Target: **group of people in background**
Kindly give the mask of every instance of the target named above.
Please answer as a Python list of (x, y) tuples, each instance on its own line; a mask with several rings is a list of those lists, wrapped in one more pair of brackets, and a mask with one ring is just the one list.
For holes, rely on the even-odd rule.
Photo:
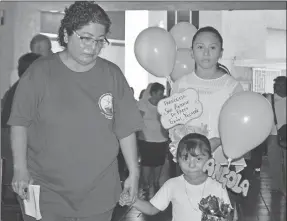
[(5, 164), (3, 174), (3, 179), (4, 184), (10, 184), (12, 179), (13, 171), (13, 163), (11, 146), (10, 137), (10, 126), (7, 124), (9, 119), (12, 107), (12, 104), (16, 89), (22, 76), (32, 63), (42, 56), (47, 56), (53, 53), (52, 51), (52, 47), (50, 39), (46, 36), (41, 34), (36, 34), (31, 40), (29, 46), (30, 52), (23, 54), (18, 60), (18, 65), (16, 69), (10, 74), (13, 80), (13, 84), (6, 92), (1, 100), (1, 137), (2, 137), (1, 141), (2, 149), (1, 156), (3, 159)]
[[(71, 218), (83, 221), (110, 221), (114, 208), (119, 201), (121, 205), (133, 206), (145, 214), (153, 215), (166, 209), (171, 201), (174, 220), (186, 221), (193, 217), (197, 221), (201, 221), (201, 212), (198, 208), (199, 200), (211, 194), (216, 195), (236, 209), (236, 202), (231, 191), (222, 188), (220, 184), (203, 173), (203, 166), (212, 156), (220, 163), (227, 162), (222, 150), (218, 127), (219, 113), (224, 102), (232, 95), (244, 89), (230, 74), (227, 68), (218, 63), (223, 54), (223, 39), (219, 32), (212, 27), (201, 27), (193, 37), (191, 55), (195, 62), (195, 70), (173, 83), (171, 91), (165, 94), (166, 87), (159, 83), (151, 83), (141, 93), (138, 102), (134, 97), (134, 93), (118, 66), (98, 56), (102, 48), (108, 44), (107, 35), (110, 30), (111, 22), (106, 12), (94, 2), (86, 1), (78, 1), (68, 7), (61, 22), (58, 35), (59, 44), (65, 49), (61, 52), (52, 53), (50, 40), (46, 36), (38, 35), (33, 38), (30, 45), (31, 52), (21, 56), (18, 62), (18, 71), (19, 79), (3, 98), (1, 116), (3, 128), (8, 128), (12, 140), (9, 144), (12, 175), (11, 180), (13, 189), (17, 195), (23, 210), (23, 199), (27, 199), (27, 188), (29, 184), (36, 184), (41, 186), (40, 208), (43, 221), (55, 221)], [(182, 126), (167, 130), (162, 127), (157, 109), (158, 102), (164, 98), (192, 87), (197, 90), (203, 106), (203, 113), (201, 117), (190, 122), (187, 126), (196, 129), (185, 134), (180, 139), (173, 136), (176, 130), (180, 131)], [(266, 142), (270, 167), (274, 190), (282, 192), (286, 189), (286, 150), (277, 145), (275, 124), (273, 130)], [(279, 125), (286, 124), (286, 77), (281, 76), (275, 79), (274, 88), (275, 108)], [(168, 158), (170, 167), (177, 168), (171, 178), (161, 186), (159, 181), (162, 169)], [(239, 173), (247, 166), (243, 157), (236, 161), (232, 168)], [(171, 142), (177, 143), (177, 152), (173, 157), (168, 150)], [(138, 185), (144, 191), (144, 198), (138, 197)], [(24, 221), (36, 220), (23, 212)], [(235, 215), (228, 221), (239, 219), (235, 209)], [(255, 166), (255, 170), (260, 168), (260, 158)], [(256, 151), (264, 149), (259, 146)], [(282, 168), (281, 159), (285, 164)]]

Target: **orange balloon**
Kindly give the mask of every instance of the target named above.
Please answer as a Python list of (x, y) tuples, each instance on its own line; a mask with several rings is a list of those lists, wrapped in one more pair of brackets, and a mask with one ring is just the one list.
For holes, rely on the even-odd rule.
[(150, 73), (157, 77), (166, 77), (170, 75), (173, 69), (175, 61), (176, 53), (176, 45), (174, 40), (172, 36), (165, 29), (157, 27), (149, 27), (141, 32), (137, 37), (135, 43), (134, 50), (136, 58), (140, 65)]
[(194, 35), (197, 31), (197, 28), (193, 25), (187, 22), (179, 22), (171, 28), (170, 32), (176, 42), (177, 48), (191, 48), (192, 46), (192, 40)]
[(235, 94), (226, 101), (222, 108), (219, 119), (219, 131), (222, 143), (222, 147), (225, 154), (228, 158), (232, 159), (236, 159), (241, 157), (248, 152), (259, 145), (267, 138), (271, 131), (273, 124), (273, 113), (271, 105), (268, 100), (261, 95), (257, 93), (248, 91), (244, 91)]
[(179, 79), (183, 76), (189, 73), (192, 73), (195, 67), (195, 63), (193, 58), (191, 57), (190, 53), (190, 49), (178, 49), (176, 55), (176, 59), (175, 63), (174, 68), (170, 76), (173, 82)]

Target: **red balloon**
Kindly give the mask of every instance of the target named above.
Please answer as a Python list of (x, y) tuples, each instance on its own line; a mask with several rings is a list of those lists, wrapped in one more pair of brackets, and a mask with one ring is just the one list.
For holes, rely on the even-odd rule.
[(195, 64), (194, 60), (191, 56), (190, 53), (190, 49), (178, 49), (176, 55), (176, 59), (175, 63), (174, 68), (170, 76), (173, 82), (179, 79), (183, 76), (194, 71)]
[(157, 27), (149, 27), (141, 32), (137, 37), (135, 43), (134, 49), (135, 55), (140, 65), (150, 73), (157, 77), (166, 77), (170, 75), (173, 69), (175, 61), (176, 53), (176, 44), (172, 36), (165, 29)]
[(268, 100), (261, 95), (257, 93), (248, 91), (244, 91), (235, 94), (226, 101), (222, 108), (219, 119), (219, 131), (222, 143), (222, 147), (225, 154), (228, 158), (232, 159), (236, 159), (242, 157), (246, 153), (256, 147), (264, 141), (270, 133), (273, 125), (273, 113), (271, 105)]

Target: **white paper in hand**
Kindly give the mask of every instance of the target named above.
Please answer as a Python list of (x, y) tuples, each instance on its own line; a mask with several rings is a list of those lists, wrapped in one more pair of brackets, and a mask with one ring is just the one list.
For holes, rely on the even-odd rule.
[(37, 220), (43, 219), (42, 218), (40, 211), (39, 201), (40, 195), (40, 186), (38, 185), (29, 185), (29, 190), (28, 192), (29, 196), (29, 200), (26, 200), (25, 198), (24, 202), (25, 214), (29, 216), (33, 217)]

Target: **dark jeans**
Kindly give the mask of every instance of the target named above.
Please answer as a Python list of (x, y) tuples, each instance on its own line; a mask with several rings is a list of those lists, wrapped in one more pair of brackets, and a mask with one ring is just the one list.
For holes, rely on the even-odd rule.
[(262, 159), (264, 152), (266, 148), (266, 143), (264, 140), (264, 142), (252, 150), (251, 151), (251, 165), (250, 165), (253, 169), (257, 168), (261, 168), (262, 163)]

